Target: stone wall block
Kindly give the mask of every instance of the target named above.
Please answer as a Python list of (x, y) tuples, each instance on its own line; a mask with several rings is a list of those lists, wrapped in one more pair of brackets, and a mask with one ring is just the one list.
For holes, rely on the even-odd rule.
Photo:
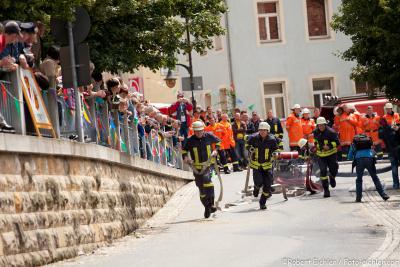
[(0, 193), (0, 213), (13, 213), (15, 212), (14, 195), (12, 192), (4, 192)]
[(19, 253), (20, 252), (19, 243), (17, 238), (15, 235), (14, 231), (9, 232), (3, 233), (1, 235), (2, 241), (4, 248), (4, 254), (7, 255), (14, 255)]
[(19, 163), (19, 159), (17, 154), (12, 154), (6, 153), (0, 155), (0, 169), (2, 174), (7, 174), (20, 175), (21, 173), (21, 168)]

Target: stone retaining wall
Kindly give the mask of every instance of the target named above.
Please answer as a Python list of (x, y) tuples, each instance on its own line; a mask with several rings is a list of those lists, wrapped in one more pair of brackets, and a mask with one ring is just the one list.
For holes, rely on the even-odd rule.
[[(53, 140), (39, 139), (37, 146), (47, 142), (49, 146), (39, 149), (46, 150), (32, 154), (22, 151), (21, 144), (13, 150), (2, 142), (4, 135), (0, 133), (0, 266), (36, 266), (77, 256), (81, 253), (86, 253), (134, 231), (163, 206), (178, 188), (190, 181), (190, 174), (138, 159), (134, 159), (134, 165), (115, 160), (115, 155), (110, 160), (100, 157), (91, 157), (86, 149), (84, 155), (61, 155), (54, 153)], [(57, 141), (61, 146), (81, 146), (96, 150), (97, 146)], [(29, 145), (36, 142), (32, 137), (19, 137), (22, 141), (27, 140)], [(121, 153), (105, 150), (108, 154)], [(11, 135), (11, 139), (18, 138)]]

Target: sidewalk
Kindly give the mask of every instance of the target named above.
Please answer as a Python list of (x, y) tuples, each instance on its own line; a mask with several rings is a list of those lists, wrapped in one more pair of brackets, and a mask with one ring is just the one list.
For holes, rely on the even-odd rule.
[[(391, 173), (390, 171), (378, 175), (387, 192), (390, 196), (390, 199), (385, 203), (375, 190), (375, 187), (369, 175), (364, 175), (363, 180), (363, 203), (361, 204), (366, 211), (381, 225), (385, 227), (386, 233), (385, 240), (377, 251), (371, 255), (370, 259), (386, 261), (389, 260), (400, 259), (400, 190), (393, 190), (392, 187), (393, 183)], [(381, 162), (377, 165), (377, 169), (381, 169), (385, 167), (390, 166), (390, 162)], [(348, 171), (351, 165), (340, 165), (341, 171)], [(355, 200), (355, 181), (353, 185), (349, 189)], [(386, 266), (399, 266), (397, 265), (383, 265)], [(366, 267), (371, 265), (362, 265)], [(354, 175), (354, 182), (356, 178)]]

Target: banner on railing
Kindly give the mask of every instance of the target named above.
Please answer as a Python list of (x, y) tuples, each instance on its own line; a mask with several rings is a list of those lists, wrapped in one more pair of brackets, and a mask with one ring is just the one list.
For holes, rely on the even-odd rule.
[(41, 136), (40, 129), (46, 129), (50, 130), (54, 138), (56, 137), (52, 124), (43, 100), (42, 96), (40, 92), (40, 88), (37, 83), (33, 73), (31, 69), (24, 69), (20, 67), (18, 70), (19, 76), (18, 83), (19, 81), (19, 86), (22, 90), (36, 130), (38, 136)]

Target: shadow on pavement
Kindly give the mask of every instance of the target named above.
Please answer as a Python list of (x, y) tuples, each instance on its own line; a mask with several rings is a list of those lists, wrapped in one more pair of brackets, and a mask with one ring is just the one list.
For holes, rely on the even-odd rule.
[(190, 219), (192, 220), (187, 220), (172, 222), (166, 224), (174, 225), (178, 224), (191, 223), (207, 222), (211, 222), (214, 220), (210, 219)]

